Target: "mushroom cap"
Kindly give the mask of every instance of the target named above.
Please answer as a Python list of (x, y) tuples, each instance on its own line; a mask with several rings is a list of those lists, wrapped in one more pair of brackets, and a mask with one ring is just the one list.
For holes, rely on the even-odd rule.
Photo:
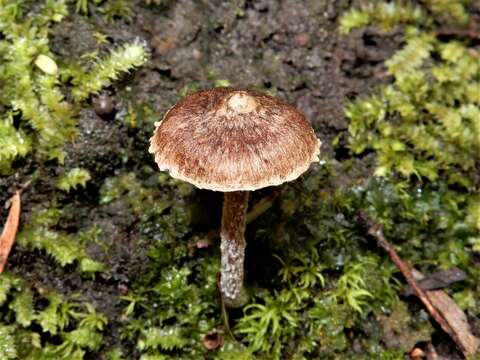
[(170, 109), (160, 122), (155, 123), (156, 128), (150, 142), (149, 151), (155, 155), (155, 160), (161, 170), (166, 170), (175, 178), (186, 181), (200, 188), (225, 192), (254, 190), (269, 186), (274, 186), (297, 178), (308, 169), (312, 162), (318, 161), (321, 143), (306, 118), (292, 106), (274, 97), (255, 91), (223, 87), (200, 91), (186, 97)]

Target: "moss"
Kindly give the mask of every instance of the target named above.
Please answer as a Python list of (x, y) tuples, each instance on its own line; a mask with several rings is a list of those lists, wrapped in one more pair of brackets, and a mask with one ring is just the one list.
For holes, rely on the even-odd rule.
[(73, 0), (75, 3), (75, 11), (79, 13), (86, 14), (88, 14), (89, 13), (89, 3), (93, 3), (91, 5), (95, 5), (100, 3), (102, 1), (100, 0)]
[(117, 18), (121, 18), (125, 20), (129, 20), (132, 16), (133, 12), (132, 11), (131, 6), (127, 0), (110, 0), (99, 10), (104, 14), (104, 19), (108, 22), (114, 22)]
[[(3, 127), (4, 141), (10, 146), (8, 152), (2, 152), (0, 159), (0, 172), (9, 173), (11, 161), (18, 156), (25, 156), (31, 149), (35, 149), (38, 154), (47, 158), (55, 158), (62, 162), (64, 157), (62, 149), (65, 142), (72, 139), (75, 134), (75, 130), (73, 118), (74, 114), (70, 106), (65, 100), (59, 89), (58, 74), (48, 74), (44, 73), (33, 65), (35, 59), (42, 54), (53, 58), (48, 46), (48, 36), (49, 30), (53, 23), (60, 21), (66, 14), (66, 7), (63, 1), (52, 1), (44, 4), (38, 13), (30, 17), (27, 22), (23, 15), (21, 1), (3, 1), (0, 7), (0, 28), (3, 38), (0, 42), (0, 57), (2, 61), (0, 68), (0, 103), (8, 108), (2, 116), (5, 126), (10, 122), (9, 127)], [(14, 117), (21, 117), (23, 121), (16, 128), (8, 119)]]
[(53, 204), (48, 208), (37, 208), (31, 213), (31, 217), (28, 222), (19, 233), (17, 240), (20, 247), (40, 250), (45, 252), (51, 256), (62, 266), (66, 266), (75, 262), (78, 266), (80, 271), (89, 274), (104, 270), (104, 266), (100, 263), (95, 261), (88, 256), (85, 249), (85, 240), (92, 241), (97, 234), (97, 229), (94, 227), (83, 232), (71, 233), (54, 229), (61, 222), (62, 210)]
[[(0, 340), (0, 353), (3, 359), (54, 359), (65, 358), (82, 359), (84, 354), (88, 351), (99, 349), (102, 339), (102, 332), (107, 322), (106, 316), (98, 313), (90, 303), (82, 303), (73, 298), (66, 299), (53, 291), (41, 287), (33, 288), (27, 283), (16, 276), (6, 273), (0, 279), (1, 296), (8, 305), (7, 313), (3, 315), (0, 325), (0, 331), (3, 335)], [(40, 305), (47, 303), (47, 306)]]
[(365, 3), (359, 8), (352, 8), (342, 15), (340, 22), (340, 31), (343, 33), (348, 33), (353, 29), (363, 27), (370, 25), (379, 27), (382, 31), (389, 31), (400, 25), (414, 25), (419, 28), (431, 28), (436, 23), (438, 19), (456, 24), (466, 24), (470, 18), (468, 11), (469, 0), (425, 0), (422, 5), (407, 1), (377, 1)]
[(87, 16), (97, 12), (103, 14), (103, 18), (108, 22), (113, 22), (119, 18), (127, 20), (131, 17), (132, 13), (131, 6), (128, 1), (122, 0), (110, 0), (106, 1), (100, 0), (69, 0), (75, 3), (75, 10), (76, 12)]
[[(349, 129), (351, 150), (358, 154), (372, 148), (378, 153), (376, 175), (387, 176), (396, 172), (407, 178), (413, 175), (420, 179), (424, 178), (433, 181), (443, 178), (452, 185), (456, 184), (464, 187), (470, 191), (475, 191), (476, 157), (480, 150), (480, 134), (477, 119), (480, 115), (477, 99), (471, 96), (469, 90), (471, 86), (478, 86), (480, 67), (476, 53), (468, 53), (468, 48), (462, 43), (452, 41), (446, 44), (427, 34), (418, 34), (407, 41), (407, 45), (393, 56), (387, 63), (389, 71), (395, 79), (394, 84), (379, 89), (377, 95), (350, 103), (347, 108), (347, 115), (351, 121)], [(431, 59), (438, 57), (442, 60), (436, 61)]]
[(348, 33), (353, 29), (370, 25), (379, 26), (382, 30), (387, 31), (392, 30), (396, 25), (403, 24), (427, 25), (431, 22), (427, 17), (423, 8), (408, 2), (402, 2), (398, 1), (386, 2), (380, 1), (367, 3), (360, 8), (353, 8), (343, 14), (340, 20), (340, 31), (343, 33)]
[(79, 168), (73, 168), (65, 174), (58, 178), (57, 183), (57, 188), (64, 191), (68, 192), (72, 189), (79, 187), (77, 186), (85, 187), (87, 182), (91, 179), (90, 173), (87, 170)]
[(146, 45), (139, 40), (112, 51), (104, 60), (99, 62), (88, 69), (73, 68), (71, 74), (73, 77), (73, 82), (75, 86), (72, 90), (73, 97), (78, 101), (86, 99), (89, 95), (97, 93), (103, 88), (110, 85), (114, 80), (118, 79), (121, 73), (126, 72), (145, 63), (147, 55)]
[[(62, 60), (54, 56), (49, 47), (49, 35), (54, 24), (61, 21), (67, 14), (67, 6), (64, 0), (47, 1), (41, 4), (39, 10), (26, 16), (23, 11), (24, 0), (3, 0), (0, 4), (0, 31), (2, 35), (0, 42), (0, 104), (6, 109), (0, 116), (0, 173), (5, 174), (10, 173), (12, 162), (19, 157), (24, 157), (33, 151), (33, 155), (40, 162), (54, 158), (63, 164), (65, 155), (63, 148), (66, 143), (72, 141), (76, 134), (76, 124), (77, 110), (80, 102), (92, 94), (111, 84), (120, 74), (144, 63), (146, 58), (146, 51), (144, 45), (137, 41), (113, 51), (107, 59), (99, 60), (95, 55), (96, 65), (86, 70), (79, 65), (64, 68), (56, 63)], [(71, 75), (75, 86), (71, 90), (75, 103), (67, 103), (64, 94)], [(40, 59), (48, 59), (48, 66), (41, 66)]]

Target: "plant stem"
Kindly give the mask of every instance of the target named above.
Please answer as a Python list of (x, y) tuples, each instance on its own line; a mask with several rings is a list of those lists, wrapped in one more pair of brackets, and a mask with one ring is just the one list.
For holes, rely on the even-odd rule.
[(246, 242), (244, 236), (246, 224), (246, 217), (248, 202), (248, 192), (238, 191), (234, 192), (225, 192), (224, 199), (221, 229), (221, 269), (220, 288), (224, 302), (227, 307), (238, 307), (242, 306), (246, 303), (247, 299), (246, 293), (243, 286), (244, 274), (244, 262)]

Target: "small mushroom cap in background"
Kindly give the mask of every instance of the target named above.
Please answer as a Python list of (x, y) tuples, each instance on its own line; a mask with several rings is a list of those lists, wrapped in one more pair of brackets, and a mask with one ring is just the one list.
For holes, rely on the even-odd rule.
[(197, 92), (186, 97), (168, 111), (162, 121), (156, 123), (156, 128), (153, 136), (150, 140), (150, 152), (154, 154), (160, 170), (166, 170), (175, 178), (186, 181), (200, 188), (225, 192), (254, 190), (269, 186), (274, 186), (297, 178), (308, 169), (312, 162), (318, 161), (321, 143), (306, 118), (292, 106), (278, 99), (260, 92), (230, 88), (215, 88)]

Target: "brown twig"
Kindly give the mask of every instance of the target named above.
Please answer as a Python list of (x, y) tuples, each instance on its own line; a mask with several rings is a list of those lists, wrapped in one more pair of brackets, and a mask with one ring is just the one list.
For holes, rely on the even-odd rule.
[(448, 323), (443, 317), (435, 308), (430, 301), (426, 293), (421, 288), (413, 276), (408, 264), (401, 259), (394, 248), (386, 239), (383, 233), (383, 230), (381, 225), (373, 221), (365, 212), (360, 212), (360, 218), (364, 221), (368, 228), (368, 234), (369, 234), (376, 239), (378, 245), (386, 251), (391, 259), (398, 268), (405, 278), (407, 282), (411, 287), (415, 295), (419, 298), (426, 308), (429, 313), (440, 326), (454, 341), (460, 350), (465, 354), (466, 350), (463, 346), (461, 341)]

